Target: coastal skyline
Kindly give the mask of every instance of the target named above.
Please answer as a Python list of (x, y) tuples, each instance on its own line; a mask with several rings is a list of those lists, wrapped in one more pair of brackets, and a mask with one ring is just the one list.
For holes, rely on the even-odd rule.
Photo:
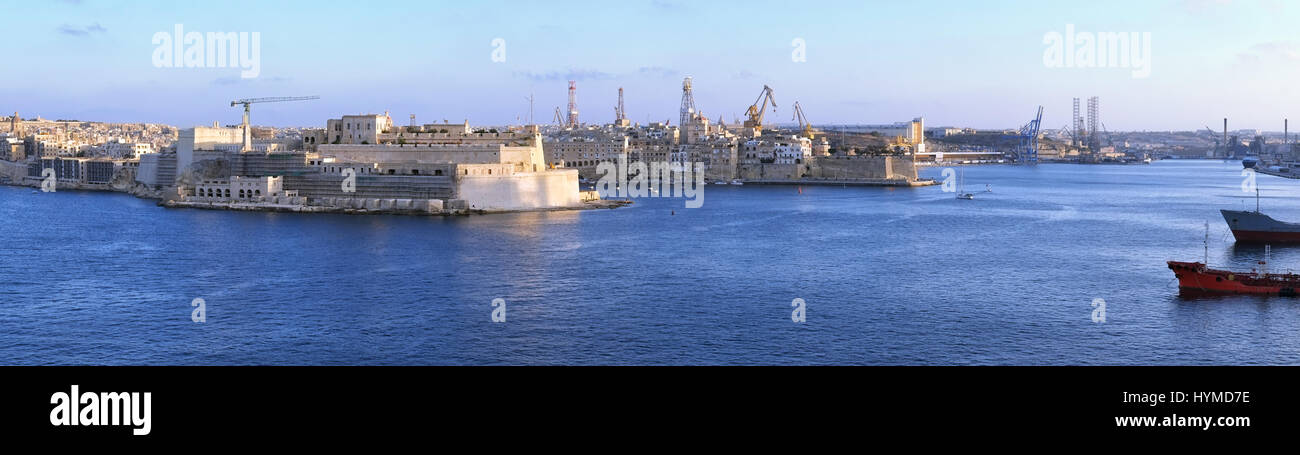
[[(0, 270), (0, 362), (12, 403), (0, 428), (43, 444), (87, 438), (108, 447), (124, 442), (267, 441), (385, 440), (492, 433), (489, 442), (539, 429), (550, 433), (713, 428), (723, 420), (803, 442), (823, 434), (1061, 434), (1064, 440), (1251, 438), (1289, 430), (1300, 396), (1281, 367), (1300, 362), (1300, 141), (1288, 120), (1300, 97), (1291, 76), (1300, 70), (1300, 0), (1172, 0), (1073, 2), (930, 0), (524, 2), (519, 0), (338, 2), (330, 1), (0, 0), (9, 40), (0, 79)], [(443, 424), (434, 410), (479, 429), (470, 433)], [(490, 366), (539, 366), (509, 379)], [(546, 418), (557, 410), (576, 411), (590, 419)], [(443, 390), (472, 400), (444, 406)]]
[[(1197, 130), (1230, 117), (1230, 127), (1280, 131), (1286, 105), (1300, 101), (1289, 74), (1300, 67), (1300, 45), (1285, 32), (1300, 11), (1279, 1), (1167, 1), (1136, 4), (1109, 2), (1087, 9), (1037, 3), (1029, 13), (1024, 2), (962, 3), (956, 2), (828, 4), (813, 8), (769, 2), (742, 11), (723, 5), (656, 0), (620, 5), (597, 3), (550, 9), (500, 2), (488, 6), (397, 2), (356, 8), (298, 2), (272, 5), (236, 2), (216, 11), (199, 5), (144, 2), (123, 5), (86, 0), (8, 6), (16, 18), (10, 33), (24, 38), (11, 57), (23, 70), (0, 73), (0, 109), (24, 115), (96, 121), (166, 123), (180, 126), (237, 123), (240, 114), (228, 101), (255, 96), (322, 95), (322, 100), (262, 107), (253, 116), (255, 125), (316, 126), (336, 113), (381, 113), (387, 110), (401, 124), (413, 113), (419, 122), (456, 121), (497, 125), (527, 121), (529, 93), (535, 95), (535, 122), (548, 123), (556, 106), (565, 106), (567, 80), (577, 80), (580, 117), (585, 124), (611, 122), (618, 87), (625, 89), (628, 117), (635, 122), (676, 121), (682, 77), (694, 76), (697, 106), (710, 118), (734, 122), (765, 85), (773, 86), (779, 106), (774, 120), (790, 123), (793, 101), (799, 101), (813, 123), (891, 123), (925, 115), (928, 124), (983, 128), (1014, 128), (1028, 121), (1036, 105), (1045, 105), (1044, 129), (1069, 124), (1071, 97), (1099, 96), (1109, 130)], [(198, 32), (255, 32), (260, 34), (260, 73), (245, 80), (235, 68), (159, 68), (151, 63), (156, 32), (170, 33), (176, 24)], [(1051, 68), (1044, 64), (1044, 36), (1071, 28), (1081, 33), (1150, 32), (1149, 76), (1135, 78), (1129, 68)], [(804, 42), (806, 61), (793, 61), (797, 40)]]

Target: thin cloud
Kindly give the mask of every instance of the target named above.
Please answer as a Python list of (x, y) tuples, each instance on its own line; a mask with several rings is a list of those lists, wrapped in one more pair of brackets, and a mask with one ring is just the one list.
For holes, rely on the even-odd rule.
[(1183, 9), (1189, 12), (1197, 14), (1203, 13), (1211, 10), (1219, 6), (1231, 5), (1234, 0), (1181, 0), (1180, 3)]
[(654, 8), (664, 11), (673, 12), (679, 11), (685, 8), (684, 4), (680, 2), (667, 0), (653, 0), (651, 3)]
[(656, 66), (639, 67), (633, 72), (622, 74), (589, 69), (572, 69), (565, 71), (536, 72), (516, 71), (512, 74), (516, 77), (528, 79), (535, 82), (547, 82), (569, 80), (610, 80), (634, 77), (669, 78), (680, 74), (677, 70), (671, 68)]
[(673, 77), (679, 74), (676, 70), (669, 68), (657, 66), (651, 66), (649, 67), (643, 67), (638, 70), (638, 73), (645, 76), (664, 78)]
[(615, 78), (612, 74), (595, 70), (570, 70), (568, 71), (554, 71), (543, 73), (538, 73), (522, 71), (514, 71), (514, 76), (531, 80), (537, 82), (541, 82), (565, 80), (602, 80)]
[(211, 83), (217, 86), (225, 86), (248, 85), (255, 83), (284, 83), (292, 81), (292, 78), (280, 76), (252, 78), (248, 79), (232, 76), (215, 78)]
[(98, 23), (94, 23), (86, 26), (75, 26), (68, 24), (64, 24), (58, 27), (59, 33), (71, 36), (87, 36), (93, 34), (99, 34), (106, 33), (107, 29), (102, 26)]
[(1257, 67), (1265, 65), (1290, 64), (1300, 63), (1300, 42), (1294, 41), (1276, 41), (1254, 44), (1244, 51), (1236, 54), (1237, 65)]

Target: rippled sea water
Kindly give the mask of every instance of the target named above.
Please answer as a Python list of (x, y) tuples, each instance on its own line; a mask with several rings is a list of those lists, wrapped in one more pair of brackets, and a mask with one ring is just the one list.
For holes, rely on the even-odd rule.
[[(631, 207), (609, 210), (446, 217), (312, 215), (167, 209), (123, 194), (84, 192), (35, 193), (30, 188), (0, 187), (0, 364), (15, 364), (907, 364), (1300, 364), (1300, 299), (1249, 297), (1181, 299), (1165, 260), (1201, 260), (1207, 220), (1211, 264), (1249, 269), (1262, 255), (1262, 247), (1237, 247), (1217, 211), (1255, 206), (1253, 194), (1243, 193), (1239, 162), (1169, 160), (1147, 165), (969, 166), (964, 177), (976, 200), (960, 202), (937, 186), (920, 188), (709, 186), (701, 209), (686, 209), (681, 199), (640, 199)], [(1300, 181), (1260, 175), (1261, 207), (1281, 220), (1300, 221)], [(1300, 267), (1300, 247), (1273, 246), (1273, 268)], [(1107, 322), (1093, 323), (1091, 302), (1098, 297), (1107, 301)], [(190, 322), (194, 298), (206, 300), (207, 323)], [(506, 323), (491, 322), (492, 299), (507, 301)], [(806, 300), (806, 323), (791, 322), (791, 301)], [(928, 168), (922, 176), (940, 178), (941, 168)]]

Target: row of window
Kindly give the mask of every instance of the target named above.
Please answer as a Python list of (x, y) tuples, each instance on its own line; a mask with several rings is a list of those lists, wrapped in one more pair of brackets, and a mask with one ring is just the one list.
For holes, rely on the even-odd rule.
[[(335, 131), (341, 131), (345, 125), (347, 130), (352, 130), (352, 124), (349, 122), (344, 125), (341, 125), (337, 123), (335, 125)], [(365, 130), (369, 130), (373, 129), (373, 125), (369, 124), (364, 124)], [(361, 130), (362, 124), (357, 124), (357, 130)]]
[[(321, 169), (324, 173), (335, 174), (341, 174), (344, 169), (354, 169), (358, 170), (360, 174), (375, 174), (376, 169), (372, 168), (354, 168), (332, 167), (325, 167)], [(396, 169), (389, 169), (385, 172), (378, 172), (379, 174), (396, 175)], [(444, 175), (443, 170), (439, 169), (434, 169), (432, 176), (440, 176)], [(411, 169), (411, 175), (421, 175), (421, 171), (418, 169)]]
[[(196, 191), (198, 197), (203, 197), (218, 198), (220, 197), (231, 198), (231, 189), (223, 189), (201, 188)], [(237, 192), (239, 198), (244, 198), (259, 197), (263, 195), (260, 190), (242, 190), (242, 189)]]

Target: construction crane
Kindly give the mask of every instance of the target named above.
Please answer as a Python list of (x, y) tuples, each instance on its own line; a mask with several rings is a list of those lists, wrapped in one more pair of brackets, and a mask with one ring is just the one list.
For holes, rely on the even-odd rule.
[(559, 105), (555, 109), (553, 121), (558, 125), (563, 125), (564, 122)]
[[(745, 128), (762, 128), (762, 123), (768, 103), (770, 102), (774, 113), (777, 107), (773, 94), (773, 90), (768, 86), (764, 85), (763, 90), (754, 103), (747, 109), (746, 114), (748, 118), (744, 123)], [(760, 108), (760, 102), (762, 103)]]
[(243, 153), (251, 150), (252, 146), (250, 120), (250, 108), (251, 104), (259, 103), (280, 102), (296, 101), (315, 100), (321, 98), (318, 96), (303, 96), (301, 97), (276, 97), (254, 98), (236, 100), (231, 102), (230, 106), (234, 107), (242, 104), (244, 109), (242, 125), (243, 133), (243, 142), (241, 150)]
[(801, 106), (797, 100), (793, 105), (794, 117), (791, 119), (797, 121), (805, 137), (812, 139), (814, 138), (814, 132), (811, 125), (807, 120), (801, 107)]

